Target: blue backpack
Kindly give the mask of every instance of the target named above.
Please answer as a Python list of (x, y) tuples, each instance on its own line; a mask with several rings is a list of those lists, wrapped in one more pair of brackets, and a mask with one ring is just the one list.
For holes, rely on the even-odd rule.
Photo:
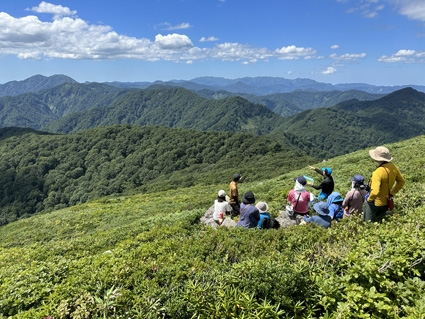
[(331, 205), (338, 205), (338, 207), (336, 211), (335, 210), (334, 218), (335, 220), (339, 220), (343, 218), (344, 213), (344, 209), (342, 205), (341, 204), (337, 204), (335, 203)]

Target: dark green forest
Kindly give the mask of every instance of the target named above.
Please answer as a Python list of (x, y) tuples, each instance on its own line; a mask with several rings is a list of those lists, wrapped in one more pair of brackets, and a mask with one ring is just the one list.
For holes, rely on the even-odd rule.
[(335, 106), (305, 111), (284, 119), (284, 123), (272, 133), (270, 137), (278, 139), (283, 135), (293, 144), (312, 156), (324, 159), (328, 159), (343, 154), (347, 154), (360, 149), (407, 139), (425, 134), (425, 94), (410, 88), (406, 88), (390, 94), (378, 100), (361, 102), (357, 100), (346, 101)]
[(130, 91), (120, 96), (109, 107), (99, 107), (65, 116), (43, 127), (43, 130), (59, 133), (70, 133), (100, 126), (107, 126), (115, 124), (156, 125), (172, 127), (182, 127), (191, 129), (236, 132), (240, 131), (263, 135), (268, 133), (282, 122), (282, 118), (264, 106), (255, 104), (239, 97), (232, 97), (220, 100), (206, 99), (190, 91), (181, 88), (153, 89)]
[(247, 133), (209, 132), (161, 127), (145, 127), (125, 125), (108, 126), (66, 135), (49, 134), (28, 129), (0, 129), (0, 193), (1, 207), (0, 225), (43, 211), (62, 208), (107, 195), (133, 191), (146, 192), (230, 181), (235, 172), (243, 173), (249, 179), (262, 180), (305, 165), (312, 159), (289, 144), (281, 144), (264, 137), (255, 136)]

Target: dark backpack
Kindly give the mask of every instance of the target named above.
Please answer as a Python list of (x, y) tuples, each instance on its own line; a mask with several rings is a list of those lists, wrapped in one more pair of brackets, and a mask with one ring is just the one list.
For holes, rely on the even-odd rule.
[(274, 218), (268, 218), (268, 217), (264, 219), (262, 225), (262, 229), (278, 229), (280, 227), (280, 223)]

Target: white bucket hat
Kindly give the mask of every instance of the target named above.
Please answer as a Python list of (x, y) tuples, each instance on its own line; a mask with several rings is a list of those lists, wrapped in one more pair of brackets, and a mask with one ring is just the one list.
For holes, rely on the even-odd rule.
[(381, 146), (369, 151), (369, 153), (370, 157), (376, 161), (380, 161), (389, 162), (393, 159), (392, 158), (389, 153), (389, 151), (386, 147), (382, 146)]
[(256, 207), (259, 211), (260, 213), (264, 213), (268, 211), (268, 204), (264, 202), (258, 202), (256, 206)]

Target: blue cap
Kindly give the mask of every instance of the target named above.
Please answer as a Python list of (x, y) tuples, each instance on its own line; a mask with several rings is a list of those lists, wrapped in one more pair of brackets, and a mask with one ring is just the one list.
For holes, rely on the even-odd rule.
[(353, 175), (355, 176), (349, 179), (352, 181), (353, 181), (358, 184), (363, 184), (364, 182), (364, 177), (362, 175), (358, 174), (357, 175)]
[(327, 175), (331, 175), (332, 173), (332, 169), (329, 167), (324, 167), (321, 169), (323, 172), (324, 170)]

